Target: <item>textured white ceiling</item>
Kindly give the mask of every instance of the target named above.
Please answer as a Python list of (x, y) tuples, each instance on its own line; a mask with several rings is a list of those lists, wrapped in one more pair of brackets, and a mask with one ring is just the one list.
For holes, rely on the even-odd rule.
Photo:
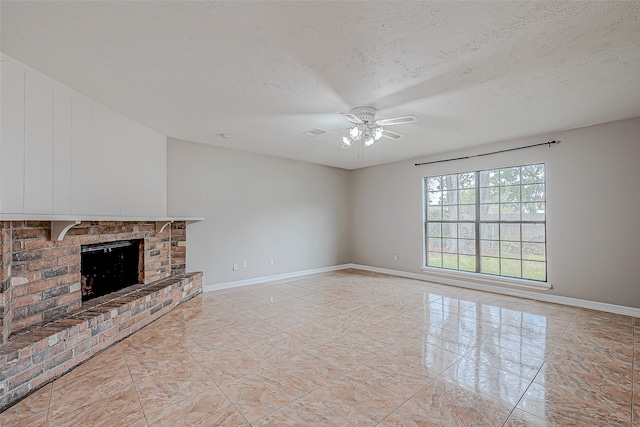
[[(640, 2), (212, 2), (17, 2), (1, 1), (1, 51), (169, 137), (352, 169), (492, 142), (640, 116)], [(392, 128), (406, 136), (397, 142), (383, 139), (360, 154), (357, 149), (341, 150), (341, 132), (308, 139), (302, 132), (318, 127), (329, 131), (346, 127), (349, 123), (337, 113), (366, 104), (379, 109), (378, 118), (414, 114), (421, 122)]]

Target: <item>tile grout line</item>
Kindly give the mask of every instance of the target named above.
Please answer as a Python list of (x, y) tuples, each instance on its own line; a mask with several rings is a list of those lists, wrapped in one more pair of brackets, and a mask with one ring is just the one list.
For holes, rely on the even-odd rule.
[(47, 414), (45, 420), (45, 426), (48, 426), (49, 422), (49, 419), (50, 407), (53, 391), (53, 383), (56, 381), (52, 381), (50, 385), (49, 396), (47, 407)]
[[(187, 351), (196, 364), (215, 385), (241, 416), (247, 423), (249, 426), (253, 426), (247, 419), (244, 414), (240, 411), (232, 400), (228, 397), (224, 391), (216, 381), (211, 377), (206, 369), (204, 369), (200, 363), (193, 355), (187, 347), (184, 347)], [(246, 346), (242, 341), (241, 344)]]
[[(575, 318), (577, 315), (577, 310), (572, 316), (571, 320), (567, 324), (564, 329), (562, 333), (547, 356), (543, 359), (543, 363), (541, 365), (538, 369), (536, 373), (530, 381), (529, 384), (523, 393), (514, 406), (507, 419), (503, 425), (505, 427), (509, 419), (513, 413), (517, 408), (518, 404), (520, 403), (531, 386), (539, 374), (542, 368), (549, 358), (553, 353), (558, 344), (562, 339), (570, 325), (574, 322)], [(540, 418), (534, 414), (530, 414), (528, 411), (521, 410), (537, 418)]]
[[(290, 402), (270, 412), (259, 419), (258, 421), (283, 408), (309, 395), (310, 395), (322, 402), (324, 405), (350, 425), (353, 425), (349, 421), (339, 414), (330, 406), (325, 402), (317, 397), (313, 392), (345, 376), (350, 373), (355, 371), (356, 368), (367, 363), (366, 361), (354, 368), (348, 367), (344, 365), (342, 366), (349, 368), (348, 371), (339, 376), (328, 381), (324, 384), (319, 386), (313, 390), (309, 391)], [(377, 425), (389, 416), (421, 390), (434, 380), (437, 376), (427, 383), (399, 405), (392, 411), (374, 424)], [(332, 328), (327, 327), (328, 329), (332, 329), (337, 332), (341, 336), (345, 336), (349, 335), (345, 331), (341, 332)], [(393, 350), (389, 349), (373, 357), (377, 357)], [(333, 341), (333, 339), (323, 343), (327, 344)], [(299, 298), (304, 300), (304, 297), (297, 297)], [(274, 364), (271, 365), (278, 369)], [(373, 326), (372, 322), (369, 326)], [(283, 332), (288, 333), (288, 330)], [(318, 346), (323, 345), (323, 344), (318, 344)], [(288, 375), (283, 373), (283, 375), (288, 376)], [(369, 386), (373, 387), (372, 385), (368, 384)], [(378, 323), (384, 322), (384, 320), (380, 322)], [(385, 386), (384, 388), (388, 390)], [(272, 362), (266, 361), (270, 363)]]
[[(446, 368), (441, 372), (434, 377), (426, 384), (418, 390), (383, 418), (374, 425), (376, 426), (392, 415), (402, 406), (435, 381), (440, 378), (444, 378), (444, 373), (453, 366), (467, 356), (472, 353), (476, 346), (474, 346), (468, 350), (462, 355), (453, 363)], [(508, 319), (502, 322), (498, 328), (503, 325), (504, 325), (517, 316), (517, 314), (515, 314)], [(505, 421), (505, 425), (513, 411), (513, 408), (509, 415)], [(434, 344), (434, 346), (438, 347), (444, 350), (448, 351), (450, 350), (445, 349)], [(447, 321), (444, 321), (437, 325), (431, 325), (436, 326), (443, 324)], [(470, 309), (470, 308), (463, 310), (463, 312)], [(466, 386), (460, 385), (462, 387), (467, 388)], [(459, 353), (453, 352), (458, 355), (460, 355)], [(491, 395), (490, 398), (495, 399)], [(457, 313), (458, 316), (461, 313)]]
[[(185, 347), (186, 350), (195, 362), (211, 380), (243, 418), (249, 426), (253, 425), (237, 407), (235, 403), (231, 400), (220, 386), (209, 374), (202, 366), (189, 350), (189, 349)], [(270, 366), (278, 370), (274, 363), (270, 362), (255, 351), (242, 341), (231, 334), (229, 334), (225, 331), (222, 331), (236, 340), (248, 350), (261, 358)], [(277, 408), (261, 417), (257, 421), (263, 418), (304, 397), (312, 393), (309, 391), (290, 402)], [(264, 368), (260, 368), (243, 375), (233, 380), (236, 380), (252, 374), (259, 371)], [(286, 376), (289, 377), (287, 374), (281, 373)], [(287, 333), (286, 331), (282, 331), (283, 333)], [(239, 311), (245, 311), (244, 309)]]
[(133, 388), (137, 398), (146, 424), (149, 426), (148, 419), (147, 421), (146, 413), (140, 399), (136, 385), (128, 363), (127, 358), (122, 345), (119, 343), (117, 344), (120, 348), (121, 353), (127, 367), (127, 370), (129, 374)]

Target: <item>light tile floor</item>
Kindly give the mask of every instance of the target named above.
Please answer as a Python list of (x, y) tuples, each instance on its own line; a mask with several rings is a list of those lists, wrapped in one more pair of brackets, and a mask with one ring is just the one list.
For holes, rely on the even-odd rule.
[(165, 426), (184, 425), (235, 426), (587, 426), (605, 425), (640, 426), (640, 392), (633, 396), (634, 380), (640, 373), (640, 346), (634, 347), (634, 318), (394, 277), (350, 271), (330, 273), (207, 293), (192, 300), (0, 414), (0, 425), (39, 426)]

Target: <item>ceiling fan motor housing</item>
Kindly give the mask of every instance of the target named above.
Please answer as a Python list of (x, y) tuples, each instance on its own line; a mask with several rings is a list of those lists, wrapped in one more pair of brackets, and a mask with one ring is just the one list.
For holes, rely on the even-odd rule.
[(362, 107), (356, 107), (349, 111), (350, 114), (353, 114), (369, 125), (373, 124), (375, 120), (376, 109), (372, 107), (368, 106), (364, 106)]

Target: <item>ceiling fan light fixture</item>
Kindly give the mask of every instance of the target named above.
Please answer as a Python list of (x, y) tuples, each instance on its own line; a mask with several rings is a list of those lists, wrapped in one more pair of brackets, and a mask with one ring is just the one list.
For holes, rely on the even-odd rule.
[(397, 125), (408, 123), (417, 122), (418, 120), (416, 116), (404, 116), (378, 120), (375, 119), (376, 111), (375, 107), (365, 106), (353, 108), (349, 113), (341, 113), (354, 127), (343, 128), (348, 131), (348, 135), (342, 138), (343, 144), (341, 148), (346, 149), (358, 144), (359, 142), (363, 147), (368, 147), (372, 145), (381, 138), (384, 137), (394, 140), (400, 139), (403, 135), (392, 131), (385, 130), (384, 126)]

